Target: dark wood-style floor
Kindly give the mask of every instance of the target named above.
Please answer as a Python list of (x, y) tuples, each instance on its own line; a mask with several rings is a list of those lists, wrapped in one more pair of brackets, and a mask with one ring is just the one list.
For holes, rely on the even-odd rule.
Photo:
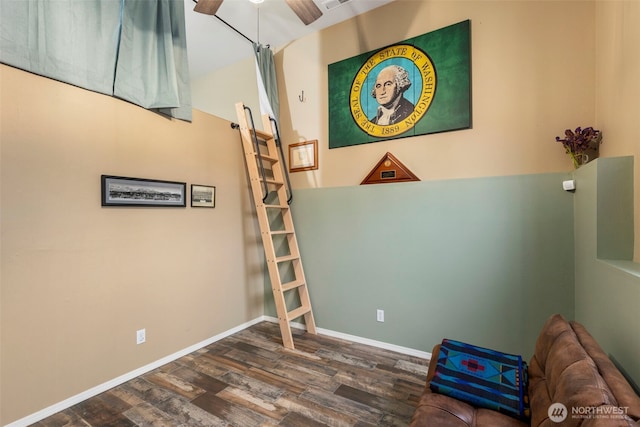
[(407, 426), (418, 398), (424, 387), (428, 364), (427, 360), (365, 345), (320, 335), (312, 335), (299, 330), (294, 332), (295, 352), (283, 349), (277, 323), (262, 322), (47, 418), (33, 425), (40, 427), (79, 426), (238, 426), (242, 427), (261, 426)]

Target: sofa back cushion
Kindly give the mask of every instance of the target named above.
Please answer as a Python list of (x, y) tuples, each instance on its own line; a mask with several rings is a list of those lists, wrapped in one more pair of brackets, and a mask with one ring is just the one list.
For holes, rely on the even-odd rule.
[(628, 382), (621, 373), (584, 326), (577, 322), (570, 322), (571, 326), (584, 349), (594, 362), (600, 374), (606, 382), (620, 408), (625, 408), (625, 413), (631, 418), (637, 421), (640, 420), (640, 398), (635, 392)]
[[(554, 404), (563, 404), (567, 412), (566, 416), (561, 425), (566, 426), (588, 425), (590, 420), (585, 420), (583, 416), (589, 414), (573, 414), (574, 408), (579, 408), (583, 411), (591, 408), (632, 406), (630, 417), (640, 408), (636, 408), (638, 398), (615, 367), (611, 370), (603, 359), (609, 359), (589, 334), (580, 324), (567, 322), (561, 315), (555, 315), (547, 320), (537, 341), (534, 355), (529, 366), (529, 395), (531, 407), (531, 426), (558, 426), (557, 420), (550, 420), (549, 408)], [(620, 375), (622, 382), (618, 381), (613, 371)], [(615, 382), (613, 391), (607, 381)], [(579, 338), (574, 328), (578, 329)], [(623, 382), (628, 389), (624, 389)], [(560, 412), (555, 413), (560, 417)], [(593, 356), (600, 365), (595, 362)]]

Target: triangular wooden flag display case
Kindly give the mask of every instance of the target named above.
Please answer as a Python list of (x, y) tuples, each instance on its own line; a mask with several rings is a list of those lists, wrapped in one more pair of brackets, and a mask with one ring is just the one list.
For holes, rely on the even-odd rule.
[(401, 182), (420, 181), (420, 179), (414, 174), (394, 156), (391, 153), (387, 152), (383, 158), (378, 163), (361, 183), (360, 185), (369, 184), (374, 184), (396, 182)]

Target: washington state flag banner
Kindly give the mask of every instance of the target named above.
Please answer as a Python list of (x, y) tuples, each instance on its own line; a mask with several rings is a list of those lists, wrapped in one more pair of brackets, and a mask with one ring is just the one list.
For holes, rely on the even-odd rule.
[(471, 98), (470, 21), (466, 20), (383, 48), (359, 55), (328, 65), (329, 137), (329, 149), (400, 138), (471, 128)]

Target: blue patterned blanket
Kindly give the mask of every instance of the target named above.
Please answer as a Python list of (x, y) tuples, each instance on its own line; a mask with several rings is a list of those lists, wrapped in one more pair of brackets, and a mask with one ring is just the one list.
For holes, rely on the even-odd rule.
[(527, 366), (521, 356), (508, 354), (449, 339), (443, 339), (440, 349), (434, 375), (430, 384), (431, 389), (435, 392), (453, 397), (476, 406), (495, 410), (518, 418), (525, 419), (529, 417), (530, 413), (528, 406), (527, 387)]

